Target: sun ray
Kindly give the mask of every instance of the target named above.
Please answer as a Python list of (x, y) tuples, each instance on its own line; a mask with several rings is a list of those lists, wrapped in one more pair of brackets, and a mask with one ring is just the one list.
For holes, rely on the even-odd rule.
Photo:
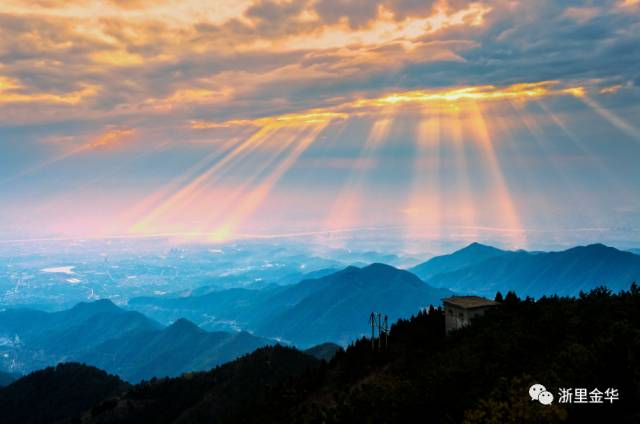
[(255, 187), (261, 185), (264, 178), (269, 178), (269, 170), (278, 167), (279, 163), (286, 159), (287, 151), (291, 146), (300, 141), (301, 136), (303, 136), (307, 129), (302, 127), (294, 127), (296, 128), (280, 129), (272, 136), (278, 142), (272, 143), (266, 151), (267, 157), (263, 155), (255, 155), (255, 158), (249, 158), (236, 165), (241, 166), (246, 170), (241, 173), (243, 176), (241, 184), (233, 186), (226, 194), (224, 198), (216, 199), (216, 207), (207, 210), (208, 219), (198, 231), (201, 233), (206, 234), (217, 231), (213, 229), (219, 226), (219, 222), (227, 220), (237, 212), (238, 205), (241, 205), (247, 195), (253, 191)]
[(37, 172), (66, 160), (94, 150), (104, 148), (134, 134), (135, 130), (128, 128), (110, 128), (105, 131), (97, 135), (83, 137), (82, 143), (75, 145), (76, 137), (64, 137), (65, 140), (70, 139), (69, 143), (75, 143), (61, 153), (38, 163), (0, 181), (0, 185), (31, 175)]
[(616, 179), (605, 165), (597, 153), (594, 152), (587, 143), (586, 143), (571, 130), (566, 122), (557, 113), (553, 112), (545, 102), (541, 100), (536, 100), (537, 103), (545, 113), (546, 115), (563, 133), (582, 154), (589, 158), (590, 162), (593, 163), (598, 170), (600, 175), (608, 180), (610, 185), (614, 187)]
[(440, 184), (440, 154), (442, 137), (441, 120), (440, 113), (429, 108), (422, 108), (415, 141), (416, 151), (413, 163), (413, 174), (408, 204), (405, 209), (407, 229), (406, 238), (411, 239), (417, 235), (421, 238), (436, 239), (441, 236), (441, 230), (443, 206)]
[[(365, 178), (368, 171), (367, 167), (353, 166), (346, 182), (342, 187), (331, 208), (325, 223), (324, 228), (331, 230), (338, 230), (344, 228), (351, 228), (358, 222), (359, 210), (362, 205), (362, 191)], [(367, 137), (362, 145), (359, 154), (354, 163), (375, 163), (380, 146), (388, 135), (394, 120), (395, 108), (392, 108), (379, 116), (374, 122)]]
[(513, 200), (508, 188), (500, 166), (491, 135), (481, 106), (476, 102), (472, 102), (469, 109), (470, 117), (468, 124), (476, 142), (481, 149), (483, 156), (485, 165), (491, 177), (492, 191), (496, 198), (496, 205), (499, 209), (501, 215), (501, 219), (506, 231), (510, 234), (511, 242), (515, 247), (523, 248), (526, 247), (526, 235), (522, 226)]
[(4, 179), (0, 181), (0, 186), (35, 173), (57, 163), (86, 152), (91, 147), (88, 145), (81, 145), (81, 146), (74, 148), (53, 157), (47, 159)]
[(173, 210), (179, 210), (184, 199), (192, 195), (215, 176), (235, 161), (244, 158), (253, 151), (260, 145), (268, 140), (276, 132), (277, 128), (271, 127), (262, 127), (256, 131), (249, 137), (232, 147), (221, 159), (208, 169), (200, 174), (183, 187), (174, 193), (151, 212), (131, 227), (129, 231), (138, 233), (153, 232), (151, 225), (163, 215)]
[(215, 241), (223, 241), (234, 236), (239, 226), (256, 211), (286, 172), (288, 171), (317, 138), (320, 133), (326, 127), (327, 122), (313, 125), (305, 129), (299, 138), (296, 137), (295, 143), (286, 156), (277, 165), (270, 174), (253, 189), (247, 193), (243, 194), (240, 203), (234, 208), (233, 212), (228, 214), (228, 218), (209, 235)]
[(457, 201), (458, 208), (457, 212), (463, 228), (470, 232), (470, 241), (478, 240), (477, 221), (475, 209), (480, 203), (475, 201), (472, 191), (468, 167), (466, 148), (463, 138), (461, 113), (458, 109), (455, 113), (454, 118), (450, 118), (448, 127), (451, 135), (450, 139), (453, 144), (455, 157), (454, 169), (459, 183)]
[(575, 96), (585, 104), (590, 107), (599, 115), (611, 124), (637, 142), (640, 142), (640, 130), (639, 130), (629, 123), (609, 110), (603, 107), (596, 101), (587, 95)]
[(221, 147), (212, 151), (180, 174), (171, 179), (166, 183), (152, 192), (146, 195), (120, 215), (118, 222), (127, 223), (125, 227), (130, 227), (132, 224), (141, 220), (162, 203), (163, 199), (167, 199), (173, 193), (177, 192), (181, 186), (193, 179), (207, 168), (233, 146), (238, 143), (239, 138), (235, 137), (223, 143)]
[[(511, 159), (513, 168), (517, 169), (517, 175), (511, 178), (518, 178), (521, 192), (526, 193), (526, 203), (536, 205), (535, 218), (538, 229), (556, 228), (558, 222), (557, 217), (551, 212), (557, 204), (564, 202), (578, 205), (582, 204), (582, 199), (578, 198), (576, 188), (571, 182), (557, 153), (548, 145), (557, 141), (549, 139), (550, 135), (545, 134), (542, 123), (535, 116), (535, 111), (524, 111), (524, 104), (505, 100), (494, 114), (494, 121), (503, 133), (502, 139), (518, 141), (505, 143), (504, 151)], [(556, 184), (558, 188), (562, 190), (563, 196), (559, 198), (551, 198), (552, 193), (543, 196), (538, 184), (532, 184), (542, 178), (548, 178)], [(531, 214), (524, 219), (529, 219), (535, 215)], [(529, 227), (528, 231), (534, 230)]]

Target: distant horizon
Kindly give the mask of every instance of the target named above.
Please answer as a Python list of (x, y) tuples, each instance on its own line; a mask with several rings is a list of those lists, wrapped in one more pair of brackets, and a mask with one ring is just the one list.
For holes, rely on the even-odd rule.
[[(502, 240), (495, 238), (422, 240), (387, 239), (383, 242), (349, 238), (342, 240), (319, 239), (317, 235), (327, 235), (327, 232), (311, 232), (307, 233), (257, 235), (246, 235), (226, 241), (209, 241), (191, 238), (188, 234), (175, 234), (106, 236), (94, 237), (76, 237), (0, 240), (0, 257), (4, 255), (4, 249), (20, 245), (26, 247), (31, 246), (46, 249), (48, 245), (54, 247), (60, 245), (80, 248), (83, 243), (100, 243), (107, 254), (110, 250), (116, 252), (124, 250), (138, 251), (137, 243), (153, 242), (153, 249), (146, 245), (139, 251), (161, 251), (174, 248), (220, 248), (250, 244), (261, 244), (277, 246), (282, 244), (320, 251), (324, 249), (363, 252), (369, 251), (384, 254), (392, 254), (416, 257), (422, 255), (429, 257), (451, 253), (474, 244), (479, 244), (510, 251), (562, 251), (581, 246), (602, 245), (623, 251), (640, 250), (640, 242), (627, 241), (621, 243), (592, 239), (570, 243), (552, 243), (541, 240), (537, 243), (527, 246), (511, 246), (508, 239)], [(359, 230), (338, 231), (339, 234), (355, 232)], [(117, 245), (111, 244), (118, 241)]]

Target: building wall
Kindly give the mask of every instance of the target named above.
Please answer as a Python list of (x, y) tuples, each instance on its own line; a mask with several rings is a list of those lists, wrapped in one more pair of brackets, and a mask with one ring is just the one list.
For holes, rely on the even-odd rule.
[(483, 315), (491, 306), (471, 309), (466, 309), (448, 305), (445, 305), (445, 330), (447, 334), (453, 330), (461, 328), (469, 324), (471, 320), (477, 316)]

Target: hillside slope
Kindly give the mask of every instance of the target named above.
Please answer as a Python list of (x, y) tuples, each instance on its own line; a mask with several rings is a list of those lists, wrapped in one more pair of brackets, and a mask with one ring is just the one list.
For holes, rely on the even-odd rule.
[(319, 279), (304, 281), (279, 296), (298, 300), (289, 307), (267, 319), (256, 328), (256, 333), (271, 337), (284, 339), (300, 346), (307, 347), (327, 340), (344, 345), (368, 333), (367, 327), (368, 315), (363, 316), (363, 311), (376, 311), (388, 315), (390, 322), (424, 308), (441, 303), (441, 299), (452, 294), (448, 290), (436, 289), (426, 284), (411, 273), (384, 264), (374, 264), (363, 268), (349, 267), (344, 270)]
[[(115, 401), (107, 401), (96, 405), (84, 414), (82, 422), (91, 423), (192, 423), (233, 422), (238, 413), (247, 405), (253, 405), (256, 401), (263, 402), (275, 390), (282, 390), (287, 382), (318, 366), (320, 361), (297, 350), (277, 345), (273, 347), (261, 348), (252, 353), (208, 372), (194, 373), (178, 378), (157, 380), (138, 385)], [(277, 404), (265, 405), (265, 412), (279, 408)]]

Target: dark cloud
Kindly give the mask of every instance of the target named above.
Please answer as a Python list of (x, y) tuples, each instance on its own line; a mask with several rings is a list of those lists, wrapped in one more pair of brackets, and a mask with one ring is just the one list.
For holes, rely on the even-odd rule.
[(377, 17), (379, 12), (379, 8), (384, 1), (358, 0), (322, 0), (315, 4), (315, 10), (320, 16), (323, 22), (327, 24), (337, 23), (340, 19), (345, 18), (352, 28), (356, 28), (364, 26)]
[(383, 8), (387, 11), (393, 14), (394, 18), (400, 20), (407, 18), (409, 16), (425, 16), (431, 13), (435, 1), (427, 0), (319, 0), (314, 4), (314, 9), (318, 14), (324, 24), (333, 24), (343, 19), (353, 28), (360, 28), (366, 26), (378, 17)]

